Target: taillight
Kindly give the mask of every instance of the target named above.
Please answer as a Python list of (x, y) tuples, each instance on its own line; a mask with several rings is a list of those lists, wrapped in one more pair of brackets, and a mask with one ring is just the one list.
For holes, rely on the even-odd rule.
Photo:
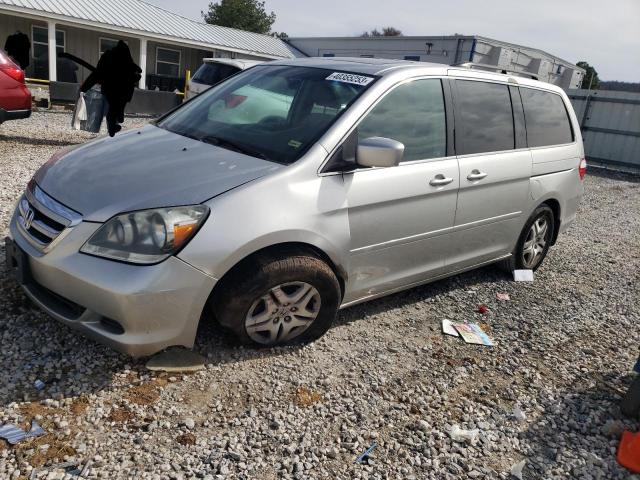
[(24, 71), (7, 56), (4, 52), (0, 51), (0, 71), (1, 71), (20, 83), (24, 83), (25, 78), (24, 75)]
[(578, 170), (580, 180), (584, 180), (584, 178), (586, 174), (587, 167), (587, 163), (585, 158), (582, 158), (579, 163)]

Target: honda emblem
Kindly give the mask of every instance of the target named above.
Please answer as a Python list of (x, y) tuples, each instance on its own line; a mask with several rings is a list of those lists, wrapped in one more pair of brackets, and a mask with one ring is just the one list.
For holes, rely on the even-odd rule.
[(31, 228), (35, 215), (35, 213), (33, 209), (29, 208), (26, 213), (23, 220), (24, 220), (24, 226), (27, 230)]

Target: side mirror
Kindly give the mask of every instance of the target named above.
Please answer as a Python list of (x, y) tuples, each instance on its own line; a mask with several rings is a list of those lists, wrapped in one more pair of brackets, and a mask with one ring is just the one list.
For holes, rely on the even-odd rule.
[(358, 143), (356, 157), (356, 161), (358, 165), (368, 167), (389, 167), (396, 166), (401, 162), (404, 152), (405, 147), (402, 143), (392, 139), (381, 137), (371, 137), (362, 140)]

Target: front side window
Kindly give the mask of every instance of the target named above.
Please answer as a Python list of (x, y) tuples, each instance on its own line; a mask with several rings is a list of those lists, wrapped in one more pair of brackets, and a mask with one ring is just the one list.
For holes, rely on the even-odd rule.
[(181, 52), (178, 50), (157, 47), (156, 68), (156, 74), (169, 76), (178, 77), (180, 72), (180, 62)]
[(561, 96), (553, 93), (527, 88), (519, 88), (524, 106), (528, 146), (534, 147), (564, 144), (573, 142), (574, 138), (567, 110)]
[(515, 148), (513, 115), (508, 85), (476, 81), (456, 80), (457, 91), (456, 112), (456, 152), (460, 155), (509, 150)]
[(446, 156), (446, 119), (442, 83), (438, 78), (412, 81), (401, 85), (390, 92), (380, 101), (358, 126), (358, 136), (359, 140), (371, 137), (386, 137), (403, 143), (405, 147), (403, 161), (421, 160)]
[(258, 66), (242, 72), (218, 84), (192, 100), (159, 122), (158, 126), (182, 135), (269, 160), (287, 164), (296, 161), (369, 86), (376, 78), (371, 76), (347, 74), (316, 68), (285, 66)]

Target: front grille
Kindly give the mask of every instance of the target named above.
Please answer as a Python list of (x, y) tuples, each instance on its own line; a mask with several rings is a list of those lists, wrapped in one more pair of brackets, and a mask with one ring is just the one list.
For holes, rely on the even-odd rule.
[(82, 219), (81, 215), (58, 202), (42, 191), (38, 186), (31, 182), (25, 193), (18, 203), (17, 220), (18, 227), (25, 238), (37, 249), (45, 253), (55, 245), (69, 229), (78, 224)]

